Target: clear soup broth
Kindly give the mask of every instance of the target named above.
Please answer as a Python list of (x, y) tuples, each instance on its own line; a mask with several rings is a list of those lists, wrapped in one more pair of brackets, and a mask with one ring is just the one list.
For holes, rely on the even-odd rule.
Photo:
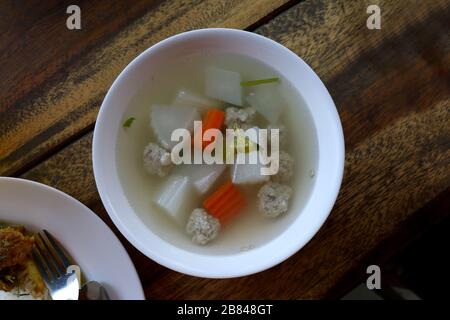
[[(314, 172), (317, 161), (317, 141), (311, 116), (300, 94), (282, 75), (260, 61), (241, 55), (210, 52), (181, 57), (162, 67), (149, 78), (136, 93), (123, 116), (124, 121), (133, 116), (135, 120), (130, 128), (120, 130), (117, 142), (117, 157), (118, 173), (123, 189), (132, 208), (145, 225), (156, 234), (173, 245), (190, 251), (218, 255), (238, 253), (261, 246), (277, 237), (300, 215), (308, 199), (314, 183)], [(222, 228), (217, 238), (203, 247), (193, 243), (183, 227), (175, 223), (153, 203), (154, 195), (167, 177), (161, 178), (147, 173), (143, 164), (143, 150), (148, 143), (157, 140), (150, 127), (150, 105), (155, 104), (171, 104), (178, 90), (184, 88), (203, 95), (205, 91), (205, 69), (211, 66), (239, 72), (243, 80), (248, 80), (280, 77), (279, 86), (281, 94), (280, 108), (283, 108), (279, 123), (285, 126), (288, 140), (283, 149), (293, 156), (295, 163), (295, 173), (289, 184), (293, 190), (288, 211), (277, 218), (266, 218), (258, 211), (257, 196), (260, 185), (243, 185), (242, 189), (248, 202), (244, 210), (234, 219)], [(223, 180), (231, 174), (228, 167), (221, 178)], [(262, 127), (266, 125), (260, 118), (255, 124)], [(252, 87), (244, 88), (244, 94), (251, 92)], [(197, 207), (201, 207), (200, 201)]]

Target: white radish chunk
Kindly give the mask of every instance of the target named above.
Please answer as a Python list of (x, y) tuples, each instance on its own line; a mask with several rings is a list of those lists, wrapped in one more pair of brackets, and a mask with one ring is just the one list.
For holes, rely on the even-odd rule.
[(281, 112), (283, 106), (279, 105), (283, 101), (280, 96), (277, 86), (273, 85), (263, 85), (259, 86), (255, 86), (252, 93), (251, 93), (246, 97), (246, 101), (270, 123), (273, 124), (278, 122)]
[(171, 141), (172, 132), (176, 129), (186, 129), (192, 132), (193, 130), (195, 120), (200, 120), (200, 115), (197, 109), (192, 107), (164, 105), (155, 104), (151, 106), (150, 117), (150, 124), (160, 144), (169, 151), (179, 142), (175, 141)]
[[(255, 184), (265, 182), (269, 180), (269, 175), (263, 175), (260, 170), (265, 167), (261, 162), (260, 159), (259, 151), (253, 151), (248, 153), (238, 153), (236, 156), (235, 162), (232, 168), (231, 174), (232, 182), (235, 184)], [(252, 157), (257, 157), (256, 163), (250, 163), (249, 160)]]
[(242, 106), (242, 96), (241, 77), (240, 73), (232, 71), (221, 69), (214, 67), (208, 67), (206, 70), (206, 86), (205, 91), (207, 96), (216, 99), (238, 106)]
[(154, 199), (154, 203), (158, 206), (172, 219), (177, 223), (184, 226), (190, 214), (197, 205), (199, 200), (190, 182), (188, 177), (172, 175), (165, 182), (157, 193)]
[(208, 192), (213, 185), (222, 174), (226, 168), (226, 164), (190, 164), (188, 165), (181, 165), (177, 167), (176, 173), (177, 175), (184, 176), (188, 177), (191, 183), (197, 192), (202, 195)]
[(222, 103), (216, 100), (212, 99), (202, 96), (184, 88), (182, 88), (178, 91), (172, 105), (186, 107), (197, 108), (201, 112), (205, 112), (210, 109), (214, 107), (221, 107)]

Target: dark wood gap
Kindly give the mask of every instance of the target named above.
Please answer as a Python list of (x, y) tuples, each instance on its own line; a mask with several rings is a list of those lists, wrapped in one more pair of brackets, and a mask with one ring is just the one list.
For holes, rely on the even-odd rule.
[(21, 168), (15, 171), (11, 174), (9, 176), (15, 177), (19, 177), (43, 162), (77, 141), (83, 137), (91, 132), (95, 128), (95, 123), (93, 123), (80, 130), (69, 137), (59, 144), (50, 149), (44, 153), (38, 156), (29, 162)]
[(268, 22), (289, 9), (298, 4), (305, 1), (306, 0), (290, 0), (264, 17), (252, 24), (248, 27), (243, 30), (252, 32), (259, 28), (260, 27), (268, 23)]

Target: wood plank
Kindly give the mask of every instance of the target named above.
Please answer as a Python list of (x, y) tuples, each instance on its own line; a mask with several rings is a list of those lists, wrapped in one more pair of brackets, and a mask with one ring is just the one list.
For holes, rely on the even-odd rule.
[(287, 3), (287, 0), (243, 0), (163, 1), (135, 0), (131, 2), (93, 1), (79, 1), (82, 12), (82, 31), (70, 31), (65, 28), (66, 9), (70, 2), (51, 1), (47, 2), (30, 1), (23, 7), (13, 2), (1, 2), (0, 11), (8, 14), (1, 22), (0, 57), (2, 64), (2, 79), (0, 83), (0, 122), (0, 174), (5, 175), (13, 174), (45, 157), (50, 151), (72, 137), (82, 134), (92, 127), (102, 100), (111, 83), (129, 62), (146, 48), (167, 37), (180, 32), (199, 28), (220, 26), (234, 28), (245, 28), (253, 25), (268, 14)]
[[(336, 104), (341, 117), (344, 122), (344, 133), (347, 147), (351, 147), (386, 125), (411, 112), (423, 110), (444, 100), (448, 99), (450, 90), (449, 71), (450, 61), (449, 44), (448, 23), (445, 18), (450, 13), (449, 2), (444, 0), (430, 2), (426, 1), (408, 1), (407, 5), (402, 1), (351, 1), (345, 4), (341, 1), (315, 1), (299, 5), (271, 23), (256, 31), (282, 43), (303, 58), (316, 72), (325, 83)], [(366, 9), (368, 4), (380, 4), (382, 15), (382, 30), (370, 30), (366, 28)]]
[[(396, 1), (381, 1), (383, 19), (381, 31), (368, 31), (365, 27), (365, 1), (331, 1), (303, 1), (256, 31), (287, 45), (312, 65), (327, 85), (338, 107), (346, 136), (346, 165), (343, 185), (337, 203), (325, 225), (307, 246), (285, 262), (267, 271), (252, 276), (226, 280), (213, 280), (194, 278), (168, 270), (145, 258), (127, 245), (143, 282), (147, 296), (154, 298), (318, 298), (327, 296), (340, 281), (353, 271), (362, 271), (361, 264), (376, 251), (381, 252), (384, 242), (415, 217), (414, 212), (450, 186), (450, 100), (448, 84), (449, 48), (448, 34), (443, 33), (447, 26), (448, 4), (444, 1), (425, 2), (413, 0), (408, 6)], [(80, 199), (96, 211), (108, 223), (112, 225), (99, 201), (91, 168), (90, 150), (92, 135), (88, 134), (27, 173), (23, 177), (52, 185)]]
[[(338, 201), (327, 223), (308, 245), (281, 265), (259, 274), (238, 279), (224, 280), (211, 280), (189, 277), (163, 268), (140, 254), (126, 242), (113, 225), (100, 202), (96, 190), (91, 167), (90, 151), (92, 134), (87, 135), (55, 156), (24, 175), (25, 178), (49, 184), (70, 194), (91, 207), (119, 236), (132, 256), (148, 296), (154, 298), (184, 298), (189, 299), (218, 298), (319, 298), (325, 296), (348, 271), (358, 267), (360, 262), (381, 243), (398, 230), (403, 222), (411, 216), (413, 212), (450, 185), (450, 152), (438, 150), (428, 154), (429, 146), (446, 135), (450, 137), (449, 120), (444, 114), (450, 110), (441, 106), (426, 114), (407, 117), (373, 137), (370, 144), (363, 144), (347, 153), (345, 180)], [(392, 136), (403, 137), (393, 141), (392, 150), (387, 154), (374, 151), (392, 140)], [(274, 277), (280, 285), (267, 287), (265, 282)], [(430, 133), (427, 123), (435, 123), (435, 129)], [(414, 160), (416, 155), (423, 155), (421, 161)], [(410, 180), (422, 182), (413, 185)], [(298, 283), (294, 287), (292, 281)]]
[(399, 254), (403, 254), (404, 251), (411, 249), (408, 247), (419, 241), (428, 234), (437, 228), (441, 229), (441, 224), (448, 220), (448, 214), (450, 211), (450, 186), (448, 188), (397, 226), (396, 231), (391, 233), (387, 239), (377, 246), (378, 250), (372, 250), (353, 270), (346, 272), (345, 276), (330, 290), (326, 294), (325, 299), (335, 299), (340, 298), (349, 292), (361, 283), (365, 282), (367, 278), (366, 270), (367, 266), (374, 264), (380, 266), (382, 273), (382, 287), (389, 279), (385, 277), (389, 272), (389, 268), (395, 264)]

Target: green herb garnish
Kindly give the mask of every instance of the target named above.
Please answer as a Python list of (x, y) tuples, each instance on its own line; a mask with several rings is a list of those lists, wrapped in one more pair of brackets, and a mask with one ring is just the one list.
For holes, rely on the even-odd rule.
[(240, 82), (240, 85), (243, 86), (253, 86), (257, 85), (270, 83), (277, 82), (280, 80), (278, 77), (274, 77), (272, 78), (261, 79), (257, 80), (245, 81)]
[(132, 127), (131, 126), (132, 124), (135, 119), (134, 117), (132, 117), (128, 118), (123, 124), (123, 127), (126, 128)]

